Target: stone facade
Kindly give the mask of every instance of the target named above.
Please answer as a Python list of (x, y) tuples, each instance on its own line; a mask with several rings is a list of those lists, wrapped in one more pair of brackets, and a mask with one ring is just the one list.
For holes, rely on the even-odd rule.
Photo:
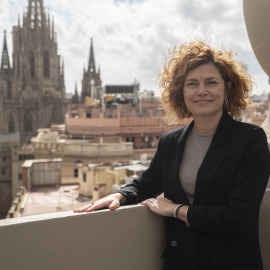
[(12, 202), (12, 168), (11, 164), (12, 156), (12, 148), (15, 148), (19, 146), (19, 135), (17, 134), (0, 134), (0, 219), (5, 217), (10, 206)]
[(0, 131), (8, 133), (11, 132), (19, 132), (21, 143), (26, 142), (35, 135), (38, 128), (50, 127), (51, 123), (63, 123), (66, 111), (66, 103), (64, 77), (64, 66), (60, 59), (60, 55), (57, 54), (57, 47), (56, 34), (54, 31), (54, 21), (51, 22), (50, 16), (45, 14), (43, 6), (43, 1), (31, 0), (29, 4), (27, 13), (23, 17), (23, 23), (13, 27), (13, 66), (11, 66), (8, 53), (6, 35), (4, 37), (4, 41), (0, 74), (0, 105), (1, 109), (0, 120)]
[[(43, 0), (29, 0), (27, 10), (23, 15), (22, 25), (19, 18), (17, 25), (12, 28), (13, 44), (12, 61), (10, 61), (7, 43), (6, 33), (4, 33), (4, 38), (1, 62), (0, 77), (0, 133), (5, 134), (19, 134), (20, 141), (19, 144), (22, 145), (29, 142), (32, 137), (37, 135), (37, 128), (48, 128), (54, 123), (64, 123), (66, 111), (67, 101), (65, 92), (64, 73), (64, 64), (57, 52), (57, 41), (56, 34), (54, 30), (54, 20), (50, 18), (50, 15), (45, 13), (43, 5)], [(5, 177), (5, 189), (1, 183), (0, 195), (2, 208), (8, 210), (12, 195), (16, 193), (15, 189), (12, 193), (12, 182), (16, 182), (20, 173), (16, 168), (15, 177), (12, 176), (11, 151), (9, 145), (4, 142), (0, 142), (1, 156), (11, 157), (5, 161), (7, 167), (10, 168), (10, 175)], [(0, 174), (0, 182), (2, 178)]]

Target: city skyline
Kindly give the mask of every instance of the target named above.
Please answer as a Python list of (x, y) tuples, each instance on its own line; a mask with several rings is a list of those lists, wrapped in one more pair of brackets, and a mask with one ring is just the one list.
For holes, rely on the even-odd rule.
[[(183, 0), (179, 1), (173, 0), (168, 3), (163, 0), (157, 2), (153, 0), (112, 0), (88, 1), (84, 0), (76, 1), (44, 0), (44, 7), (54, 19), (58, 45), (58, 52), (63, 57), (65, 65), (65, 76), (66, 92), (74, 93), (76, 81), (80, 95), (81, 89), (81, 82), (83, 75), (83, 67), (87, 68), (90, 46), (90, 38), (93, 37), (96, 68), (100, 65), (103, 84), (128, 84), (133, 83), (135, 79), (140, 82), (141, 90), (147, 89), (151, 90), (157, 88), (156, 78), (159, 70), (162, 66), (164, 61), (164, 55), (167, 55), (169, 49), (177, 44), (197, 37), (202, 38), (206, 37), (226, 49), (234, 49), (238, 54), (236, 59), (247, 65), (249, 72), (255, 77), (258, 88), (252, 93), (259, 94), (264, 90), (269, 91), (268, 78), (256, 60), (247, 35), (243, 14), (242, 1), (213, 0), (201, 2), (194, 0)], [(14, 1), (2, 0), (0, 4), (0, 45), (2, 50), (4, 33), (6, 29), (10, 60), (12, 57), (12, 27), (18, 24), (18, 14), (22, 25), (22, 16), (28, 5), (28, 0), (20, 0)]]

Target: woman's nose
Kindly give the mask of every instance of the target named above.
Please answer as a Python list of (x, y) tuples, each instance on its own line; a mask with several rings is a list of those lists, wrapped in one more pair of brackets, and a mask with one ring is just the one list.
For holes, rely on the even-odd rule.
[(198, 94), (202, 95), (203, 93), (203, 95), (207, 93), (206, 85), (204, 83), (200, 83), (198, 86), (198, 89), (197, 94)]

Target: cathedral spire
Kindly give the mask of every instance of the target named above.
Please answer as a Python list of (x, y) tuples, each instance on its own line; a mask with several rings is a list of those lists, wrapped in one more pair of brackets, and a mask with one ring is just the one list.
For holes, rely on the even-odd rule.
[(72, 97), (71, 102), (73, 104), (79, 104), (79, 97), (77, 89), (77, 81), (75, 84), (75, 93)]
[(52, 39), (54, 42), (55, 36), (54, 23), (54, 16), (52, 16)]
[(64, 77), (64, 58), (62, 58), (62, 74)]
[(10, 63), (9, 59), (8, 50), (6, 36), (6, 31), (4, 31), (4, 39), (3, 48), (2, 57), (1, 66), (1, 70), (10, 70), (11, 66), (10, 68)]
[(88, 73), (89, 71), (95, 73), (96, 73), (95, 62), (94, 55), (93, 40), (91, 37), (90, 55), (89, 56)]
[(30, 24), (30, 28), (35, 29), (42, 26), (42, 25), (46, 25), (46, 18), (43, 6), (43, 0), (29, 0), (28, 10), (27, 13), (28, 21)]
[(77, 82), (76, 80), (75, 87), (75, 96), (78, 96), (77, 83)]

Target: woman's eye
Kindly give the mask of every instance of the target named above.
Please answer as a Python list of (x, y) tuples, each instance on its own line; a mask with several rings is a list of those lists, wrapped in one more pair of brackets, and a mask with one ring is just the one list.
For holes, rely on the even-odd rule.
[(196, 83), (192, 82), (188, 83), (187, 82), (186, 86), (196, 86)]
[(215, 85), (219, 83), (215, 81), (210, 81), (206, 83), (208, 84), (206, 85)]

